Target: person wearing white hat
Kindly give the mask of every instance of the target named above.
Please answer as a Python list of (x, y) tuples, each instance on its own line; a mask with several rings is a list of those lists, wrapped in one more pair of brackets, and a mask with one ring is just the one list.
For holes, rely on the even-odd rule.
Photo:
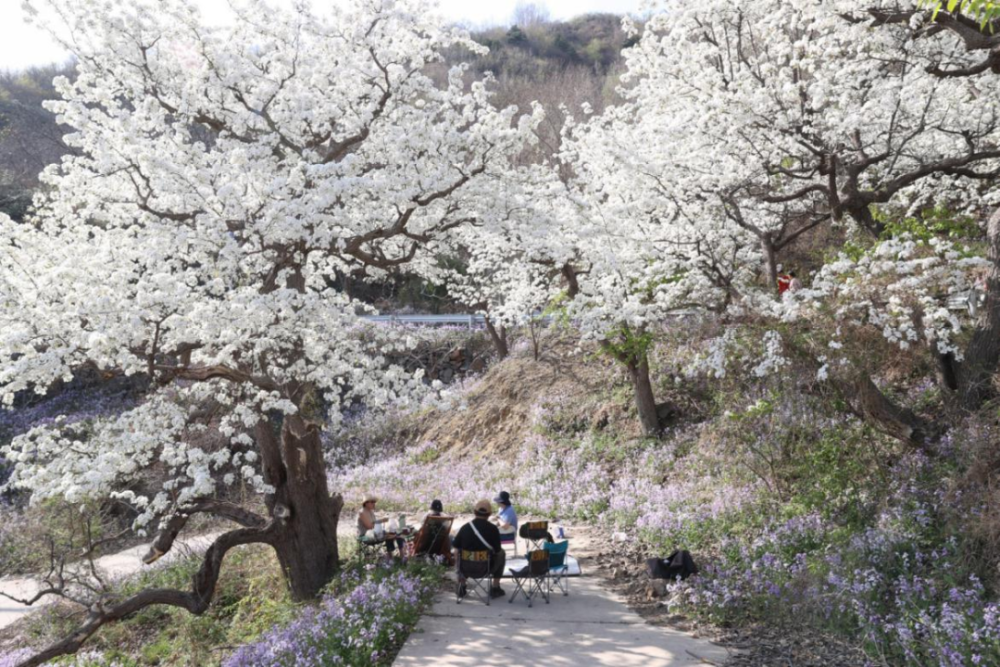
[[(358, 515), (357, 522), (358, 535), (361, 537), (365, 536), (367, 532), (375, 528), (376, 523), (386, 523), (387, 519), (378, 519), (375, 512), (375, 508), (378, 498), (370, 494), (365, 497)], [(385, 541), (387, 551), (389, 555), (393, 555), (396, 547), (398, 546), (401, 552), (405, 543), (401, 538)]]

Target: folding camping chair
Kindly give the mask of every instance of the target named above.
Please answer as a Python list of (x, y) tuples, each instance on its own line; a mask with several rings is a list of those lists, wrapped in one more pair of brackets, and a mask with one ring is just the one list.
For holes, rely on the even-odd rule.
[(559, 543), (544, 543), (543, 546), (548, 555), (548, 573), (546, 577), (548, 591), (550, 595), (555, 588), (557, 588), (566, 596), (569, 592), (569, 571), (566, 561), (568, 549), (568, 541), (563, 541)]
[(380, 555), (379, 552), (385, 549), (385, 539), (378, 540), (367, 538), (363, 536), (358, 537), (358, 557), (361, 562), (366, 562), (370, 560), (377, 561)]
[(526, 551), (538, 550), (543, 549), (542, 545), (546, 542), (553, 542), (552, 537), (549, 531), (549, 521), (535, 521), (525, 523), (520, 526), (519, 533), (520, 537), (524, 539), (526, 543)]
[[(454, 517), (444, 516), (428, 516), (414, 538), (412, 544), (412, 556), (433, 559), (437, 556), (444, 553), (442, 547), (449, 539)], [(447, 560), (449, 564), (453, 562), (449, 557)]]
[(529, 608), (531, 607), (535, 596), (540, 596), (549, 604), (549, 593), (547, 581), (549, 570), (549, 553), (543, 549), (529, 551), (527, 555), (528, 565), (520, 571), (512, 572), (512, 576), (515, 586), (513, 593), (509, 599), (511, 604), (519, 593), (527, 599)]
[[(491, 552), (487, 550), (471, 551), (462, 549), (459, 554), (458, 573), (466, 578), (465, 582), (467, 594), (471, 593), (485, 601), (486, 605), (490, 606), (492, 584), (491, 557)], [(456, 602), (461, 604), (462, 598), (460, 592), (462, 583), (460, 580), (456, 585)]]

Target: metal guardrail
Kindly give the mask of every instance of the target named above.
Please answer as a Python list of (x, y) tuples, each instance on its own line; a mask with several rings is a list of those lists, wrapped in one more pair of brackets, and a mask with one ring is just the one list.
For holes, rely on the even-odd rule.
[(965, 292), (953, 294), (947, 297), (946, 302), (946, 309), (954, 311), (967, 311), (973, 318), (977, 315), (985, 300), (985, 294), (976, 288)]
[(390, 314), (384, 315), (362, 316), (366, 320), (371, 322), (395, 324), (409, 324), (429, 326), (440, 325), (459, 325), (471, 328), (485, 326), (485, 316), (478, 314), (448, 314), (442, 315), (420, 314)]

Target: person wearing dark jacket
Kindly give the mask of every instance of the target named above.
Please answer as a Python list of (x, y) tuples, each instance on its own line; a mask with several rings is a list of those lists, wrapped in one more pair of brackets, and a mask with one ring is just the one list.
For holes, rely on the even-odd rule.
[[(491, 593), (491, 597), (500, 597), (506, 594), (500, 586), (500, 579), (505, 569), (506, 563), (505, 553), (501, 545), (499, 528), (488, 520), (492, 512), (492, 504), (484, 498), (476, 503), (474, 513), (474, 519), (463, 526), (458, 532), (453, 543), (456, 550), (480, 551), (485, 550), (491, 550), (491, 573), (493, 577)], [(459, 571), (458, 575), (461, 585), (459, 595), (465, 595), (464, 578)], [(460, 562), (460, 553), (456, 553), (456, 562)]]

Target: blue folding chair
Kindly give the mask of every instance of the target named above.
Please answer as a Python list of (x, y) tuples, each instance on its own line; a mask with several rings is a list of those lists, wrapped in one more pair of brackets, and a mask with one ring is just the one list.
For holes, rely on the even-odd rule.
[(544, 543), (543, 548), (548, 553), (549, 561), (549, 570), (547, 576), (547, 585), (550, 594), (557, 587), (565, 596), (569, 594), (569, 571), (566, 561), (568, 549), (568, 541), (564, 541), (557, 543)]

